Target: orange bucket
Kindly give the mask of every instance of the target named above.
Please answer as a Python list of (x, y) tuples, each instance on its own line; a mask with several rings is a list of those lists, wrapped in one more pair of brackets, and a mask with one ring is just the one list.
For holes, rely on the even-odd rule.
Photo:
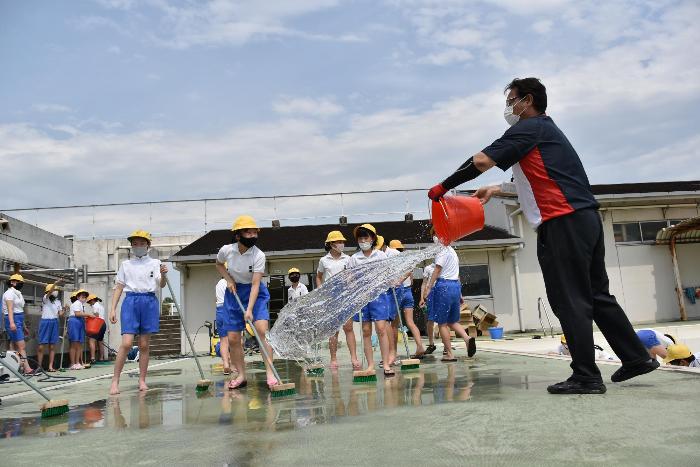
[(86, 333), (89, 336), (97, 336), (99, 335), (103, 325), (105, 325), (105, 321), (101, 318), (92, 316), (94, 317), (86, 317), (85, 321)]
[(432, 221), (435, 233), (441, 243), (447, 245), (468, 235), (483, 229), (485, 220), (483, 206), (478, 198), (470, 196), (446, 196), (437, 201), (432, 201), (431, 212)]

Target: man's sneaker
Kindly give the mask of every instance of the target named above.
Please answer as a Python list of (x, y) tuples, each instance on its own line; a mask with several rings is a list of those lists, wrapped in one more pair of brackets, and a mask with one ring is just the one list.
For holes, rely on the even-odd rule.
[(615, 371), (611, 377), (612, 382), (621, 382), (650, 372), (660, 367), (659, 362), (655, 359), (650, 359), (643, 363), (635, 366), (622, 366), (616, 371)]
[(568, 380), (548, 386), (547, 391), (551, 394), (604, 394), (606, 391), (606, 387), (602, 382), (598, 383), (586, 383), (573, 380)]

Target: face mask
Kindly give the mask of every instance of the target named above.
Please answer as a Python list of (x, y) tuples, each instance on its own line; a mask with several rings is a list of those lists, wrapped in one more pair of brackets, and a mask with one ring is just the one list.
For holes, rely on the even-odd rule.
[(362, 251), (367, 251), (371, 249), (372, 247), (372, 243), (370, 242), (359, 242), (358, 245)]
[(300, 278), (300, 276), (296, 275), (292, 275), (288, 277), (292, 283), (296, 283), (299, 282)]
[(520, 119), (520, 114), (524, 113), (524, 108), (521, 113), (517, 115), (513, 113), (514, 106), (525, 98), (522, 98), (516, 102), (512, 105), (506, 106), (504, 110), (504, 117), (507, 123), (511, 126), (515, 125)]
[(132, 247), (132, 253), (138, 258), (145, 257), (148, 252), (148, 247)]
[(332, 249), (336, 251), (337, 252), (342, 253), (344, 249), (345, 245), (342, 243), (332, 244)]
[(257, 237), (252, 237), (248, 238), (244, 237), (239, 237), (239, 242), (247, 248), (251, 248), (255, 245), (257, 241)]
[(51, 296), (55, 298), (57, 298), (59, 294), (57, 291), (55, 291), (51, 293)]
[(24, 284), (22, 283), (17, 283), (14, 287), (17, 291), (22, 290)]

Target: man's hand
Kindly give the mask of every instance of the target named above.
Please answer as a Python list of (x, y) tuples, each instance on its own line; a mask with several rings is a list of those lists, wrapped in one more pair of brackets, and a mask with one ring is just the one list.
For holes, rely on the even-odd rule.
[(444, 188), (442, 184), (440, 183), (431, 188), (428, 193), (428, 197), (433, 201), (437, 201), (441, 198), (446, 194), (448, 190)]
[(480, 201), (482, 205), (488, 202), (492, 196), (500, 193), (500, 186), (487, 186), (478, 188), (472, 196), (477, 197)]

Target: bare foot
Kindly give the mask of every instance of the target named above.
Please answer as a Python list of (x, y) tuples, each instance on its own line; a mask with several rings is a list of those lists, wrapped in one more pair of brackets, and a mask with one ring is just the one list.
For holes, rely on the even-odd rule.
[(338, 369), (338, 365), (339, 366), (337, 361), (331, 361), (330, 364), (330, 368), (333, 369)]
[(149, 389), (145, 382), (146, 381), (142, 381), (140, 382), (139, 383), (139, 391), (147, 391)]
[(109, 394), (112, 395), (116, 395), (120, 394), (120, 392), (118, 386), (118, 382), (112, 382)]

